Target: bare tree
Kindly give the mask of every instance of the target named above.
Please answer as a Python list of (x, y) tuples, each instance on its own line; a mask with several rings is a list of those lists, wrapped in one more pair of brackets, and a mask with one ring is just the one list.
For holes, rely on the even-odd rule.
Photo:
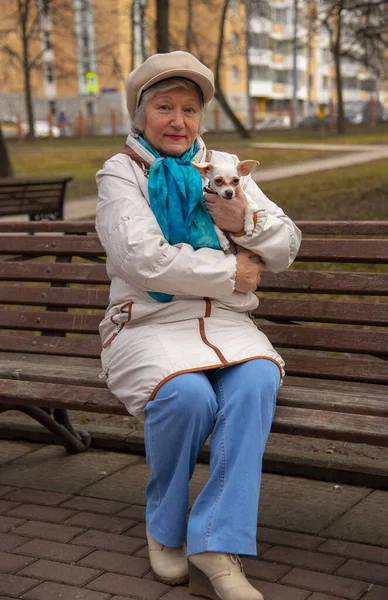
[(346, 123), (344, 110), (343, 91), (342, 60), (344, 58), (364, 65), (375, 73), (378, 78), (383, 76), (384, 54), (388, 47), (388, 0), (321, 0), (318, 24), (323, 24), (329, 33), (331, 50), (335, 67), (336, 77), (337, 105), (337, 130), (340, 134), (346, 132)]
[(6, 144), (1, 127), (0, 125), (0, 177), (13, 177), (13, 170)]

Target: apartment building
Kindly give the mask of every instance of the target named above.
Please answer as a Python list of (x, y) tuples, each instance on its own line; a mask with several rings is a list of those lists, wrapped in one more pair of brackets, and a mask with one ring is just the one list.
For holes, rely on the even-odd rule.
[[(37, 24), (30, 37), (29, 56), (35, 63), (29, 72), (36, 119), (46, 119), (49, 112), (58, 117), (61, 112), (67, 115), (73, 131), (77, 132), (80, 114), (84, 115), (90, 127), (96, 132), (107, 133), (112, 129), (112, 110), (115, 115), (115, 124), (119, 132), (126, 132), (130, 126), (125, 97), (125, 83), (128, 72), (156, 50), (156, 0), (64, 0), (32, 0), (30, 18)], [(298, 117), (314, 114), (331, 101), (336, 102), (335, 79), (328, 32), (311, 30), (309, 7), (314, 0), (298, 0), (295, 14), (295, 0), (264, 0), (253, 2), (229, 0), (222, 32), (224, 37), (220, 77), (220, 86), (230, 106), (243, 123), (252, 125), (269, 116), (289, 116), (294, 94), (297, 100)], [(218, 53), (224, 2), (219, 0), (189, 2), (185, 0), (170, 0), (170, 49), (188, 49), (214, 70)], [(0, 14), (7, 34), (0, 39), (12, 52), (0, 54), (0, 117), (19, 114), (26, 118), (23, 70), (19, 61), (10, 59), (11, 55), (22, 56), (20, 25), (15, 15), (18, 4), (15, 0), (0, 0)], [(375, 79), (357, 64), (343, 63), (345, 101), (367, 100), (376, 87)], [(215, 100), (205, 123), (208, 129), (232, 129), (232, 125)], [(388, 90), (381, 88), (381, 98), (388, 106)]]

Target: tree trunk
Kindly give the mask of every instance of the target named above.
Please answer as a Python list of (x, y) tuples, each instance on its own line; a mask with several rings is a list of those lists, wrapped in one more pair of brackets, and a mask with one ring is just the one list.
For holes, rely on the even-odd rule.
[(157, 6), (156, 28), (157, 40), (157, 53), (165, 53), (169, 52), (169, 0), (157, 0), (156, 6)]
[(193, 23), (192, 22), (193, 19), (192, 0), (187, 0), (187, 19), (186, 40), (186, 48), (187, 52), (191, 52), (192, 36)]
[(6, 144), (2, 131), (0, 126), (0, 177), (13, 177), (13, 171)]
[(224, 0), (224, 4), (220, 21), (219, 39), (218, 43), (216, 64), (215, 71), (215, 83), (216, 97), (224, 111), (233, 123), (237, 131), (242, 138), (251, 138), (251, 133), (241, 122), (230, 106), (222, 91), (220, 73), (222, 58), (223, 45), (224, 41), (224, 26), (226, 18), (226, 14), (230, 0)]
[(346, 125), (343, 100), (342, 87), (341, 57), (341, 45), (342, 23), (342, 0), (341, 0), (338, 9), (336, 28), (336, 36), (334, 46), (334, 57), (336, 76), (337, 104), (337, 130), (338, 134), (344, 134), (346, 131)]
[(29, 14), (30, 2), (27, 0), (23, 5), (19, 0), (18, 4), (19, 18), (22, 34), (22, 48), (23, 56), (22, 60), (25, 92), (25, 102), (27, 118), (29, 127), (29, 131), (26, 137), (28, 139), (32, 139), (35, 137), (34, 124), (34, 115), (32, 99), (31, 84), (31, 76), (29, 58), (29, 40), (27, 31)]

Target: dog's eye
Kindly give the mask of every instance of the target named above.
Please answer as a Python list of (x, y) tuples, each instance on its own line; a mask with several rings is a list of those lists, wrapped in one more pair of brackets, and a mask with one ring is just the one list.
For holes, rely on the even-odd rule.
[(238, 179), (237, 177), (233, 179), (232, 183), (237, 186), (239, 183), (239, 177)]
[(222, 185), (223, 181), (224, 180), (220, 177), (216, 177), (214, 180), (214, 183), (217, 185)]

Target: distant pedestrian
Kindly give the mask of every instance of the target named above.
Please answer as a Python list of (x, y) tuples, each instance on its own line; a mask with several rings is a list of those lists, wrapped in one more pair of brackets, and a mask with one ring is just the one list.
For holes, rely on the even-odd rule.
[(68, 120), (66, 114), (64, 110), (61, 110), (58, 117), (58, 124), (60, 131), (60, 136), (67, 136), (68, 134), (69, 121)]

